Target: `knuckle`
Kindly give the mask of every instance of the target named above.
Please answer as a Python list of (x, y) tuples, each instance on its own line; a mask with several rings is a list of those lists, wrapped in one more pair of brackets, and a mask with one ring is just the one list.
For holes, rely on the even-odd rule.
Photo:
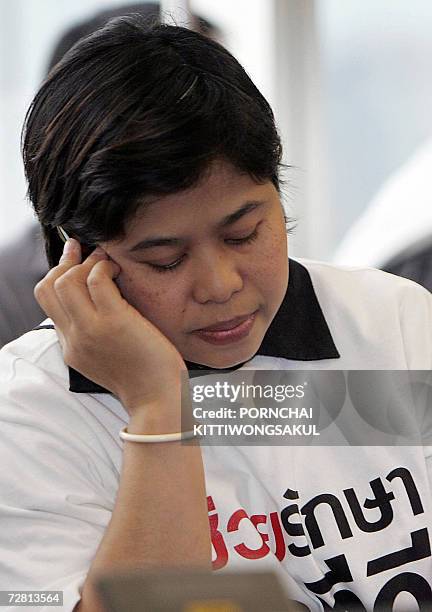
[(100, 286), (103, 282), (103, 278), (101, 274), (100, 275), (100, 271), (93, 269), (91, 273), (89, 275), (87, 279), (87, 285), (92, 288), (96, 288)]
[(79, 284), (82, 273), (79, 266), (75, 266), (67, 270), (62, 274), (55, 279), (53, 284), (56, 291), (63, 292), (75, 284)]
[(53, 283), (54, 290), (57, 292), (63, 292), (67, 286), (68, 282), (68, 280), (66, 277), (66, 275), (62, 275), (55, 279)]
[(33, 291), (35, 297), (37, 301), (39, 301), (43, 300), (47, 290), (46, 283), (44, 279), (43, 279), (36, 284)]
[(71, 266), (71, 264), (61, 263), (58, 264), (58, 265), (52, 268), (51, 268), (46, 276), (46, 278), (52, 280), (65, 273)]
[(55, 280), (59, 277), (60, 273), (61, 273), (57, 266), (49, 271), (41, 282), (48, 286), (53, 284)]

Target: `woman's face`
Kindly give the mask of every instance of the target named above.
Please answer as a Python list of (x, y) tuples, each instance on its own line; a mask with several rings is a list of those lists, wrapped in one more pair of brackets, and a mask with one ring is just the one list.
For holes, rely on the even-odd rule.
[[(225, 162), (214, 163), (211, 172), (201, 184), (188, 190), (164, 197), (142, 208), (127, 226), (125, 239), (100, 244), (121, 269), (117, 284), (124, 298), (157, 327), (176, 347), (186, 360), (217, 368), (229, 367), (248, 360), (255, 354), (285, 295), (288, 281), (287, 245), (284, 216), (277, 191), (271, 182), (258, 184)], [(232, 332), (201, 333), (197, 330), (256, 313), (242, 324), (235, 322), (222, 327), (236, 327)]]

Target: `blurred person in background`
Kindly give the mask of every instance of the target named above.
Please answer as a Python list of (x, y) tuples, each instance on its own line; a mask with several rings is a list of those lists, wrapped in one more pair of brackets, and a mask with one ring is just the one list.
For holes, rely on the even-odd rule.
[[(36, 326), (45, 316), (33, 294), (34, 286), (47, 274), (48, 266), (38, 224), (35, 223), (11, 243), (0, 248), (0, 347)], [(131, 4), (101, 11), (92, 17), (73, 26), (62, 35), (54, 49), (49, 62), (48, 73), (71, 47), (82, 38), (90, 34), (105, 24), (113, 17), (130, 14), (138, 14), (148, 19), (160, 21), (160, 4), (152, 2)], [(199, 16), (192, 15), (192, 28), (212, 38), (219, 39), (220, 33), (216, 26)]]
[[(132, 568), (200, 567), (209, 570), (273, 570), (302, 609), (390, 609), (407, 611), (405, 594), (414, 610), (431, 600), (432, 449), (421, 445), (371, 445), (370, 437), (353, 445), (228, 445), (182, 443), (182, 378), (234, 370), (309, 371), (370, 370), (430, 370), (432, 366), (432, 296), (421, 286), (378, 270), (350, 270), (321, 262), (289, 259), (285, 216), (282, 201), (282, 146), (271, 107), (235, 58), (224, 47), (194, 31), (172, 26), (149, 27), (140, 18), (119, 18), (80, 42), (63, 57), (37, 93), (27, 115), (22, 148), (30, 198), (43, 229), (51, 269), (35, 290), (49, 320), (0, 350), (0, 463), (8, 468), (0, 472), (0, 589), (62, 589), (65, 611), (95, 612), (100, 609), (94, 585), (99, 573)], [(378, 417), (387, 415), (387, 406), (378, 406)], [(70, 235), (64, 246), (60, 232)]]
[(388, 179), (364, 212), (349, 230), (334, 257), (334, 262), (343, 265), (363, 266), (368, 265), (401, 276), (419, 283), (432, 292), (432, 141), (428, 141), (400, 168)]

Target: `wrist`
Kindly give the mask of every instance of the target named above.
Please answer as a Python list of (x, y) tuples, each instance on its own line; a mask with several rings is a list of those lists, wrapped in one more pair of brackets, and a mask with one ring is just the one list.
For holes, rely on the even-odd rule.
[(189, 385), (185, 386), (181, 378), (175, 379), (173, 378), (168, 381), (152, 385), (147, 384), (145, 388), (141, 389), (139, 383), (130, 383), (117, 394), (118, 397), (124, 407), (131, 416), (140, 412), (149, 412), (153, 411), (157, 413), (161, 411), (169, 410), (177, 404), (180, 406), (183, 399), (184, 392), (190, 397)]
[(181, 405), (179, 401), (174, 403), (167, 400), (161, 400), (156, 402), (143, 404), (136, 406), (131, 414), (127, 428), (128, 432), (134, 434), (147, 434), (151, 435), (158, 434), (176, 433), (182, 431)]

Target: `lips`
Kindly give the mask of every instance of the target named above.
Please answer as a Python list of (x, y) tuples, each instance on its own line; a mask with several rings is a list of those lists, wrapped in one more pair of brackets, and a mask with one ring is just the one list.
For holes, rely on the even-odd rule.
[[(220, 346), (230, 345), (245, 340), (249, 336), (254, 325), (256, 316), (258, 311), (255, 312), (245, 317), (243, 316), (213, 325), (208, 328), (197, 330), (193, 332), (200, 340), (213, 345)], [(210, 329), (215, 327), (218, 328), (222, 327), (223, 325), (224, 329)]]
[(194, 331), (224, 331), (232, 329), (236, 327), (248, 319), (254, 313), (250, 313), (245, 315), (241, 316), (225, 321), (203, 328)]

